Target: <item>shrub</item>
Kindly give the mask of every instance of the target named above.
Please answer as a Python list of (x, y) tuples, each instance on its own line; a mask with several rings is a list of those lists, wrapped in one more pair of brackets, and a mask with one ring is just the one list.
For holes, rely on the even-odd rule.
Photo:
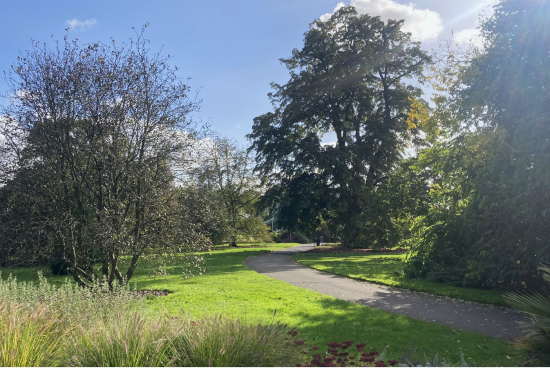
[(49, 284), (40, 274), (38, 285), (28, 282), (18, 282), (11, 276), (6, 280), (0, 279), (0, 350), (0, 362), (4, 366), (31, 366), (35, 365), (80, 366), (283, 366), (289, 363), (304, 362), (302, 347), (291, 342), (286, 326), (279, 323), (267, 324), (255, 324), (245, 321), (217, 316), (194, 321), (188, 318), (162, 316), (157, 320), (141, 316), (142, 305), (136, 297), (136, 292), (125, 286), (117, 286), (111, 291), (106, 284), (99, 284), (93, 289), (81, 288), (68, 282), (62, 283), (59, 287)]
[(76, 338), (67, 348), (69, 354), (72, 358), (70, 362), (71, 366), (109, 366), (132, 367), (166, 366), (171, 364), (173, 360), (169, 336), (170, 327), (166, 318), (160, 318), (156, 323), (149, 319), (143, 318), (135, 311), (132, 315), (124, 314), (118, 314), (116, 318), (106, 321), (100, 321), (90, 329), (86, 329), (80, 326)]
[(69, 273), (67, 265), (65, 261), (63, 260), (55, 260), (50, 264), (49, 268), (53, 276), (54, 275), (69, 275)]
[[(317, 352), (319, 348), (313, 345), (309, 350), (311, 354), (311, 358), (309, 364), (304, 366), (317, 367), (335, 366), (346, 367), (354, 366), (371, 367), (383, 367), (394, 366), (400, 363), (396, 360), (388, 360), (384, 362), (386, 352), (386, 348), (380, 353), (376, 351), (365, 352), (366, 343), (359, 343), (354, 345), (354, 341), (350, 340), (346, 340), (341, 343), (337, 342), (328, 343), (328, 349), (323, 355)], [(302, 345), (305, 343), (301, 340), (295, 340), (293, 344)], [(351, 348), (353, 345), (355, 349)], [(296, 366), (303, 366), (299, 364)]]
[(55, 365), (61, 357), (62, 352), (60, 348), (62, 338), (66, 331), (55, 317), (41, 304), (37, 304), (32, 310), (13, 304), (0, 303), (0, 366), (42, 366)]
[(127, 313), (143, 308), (142, 298), (136, 297), (136, 292), (127, 285), (114, 284), (111, 290), (106, 283), (98, 283), (92, 288), (83, 288), (71, 283), (67, 279), (59, 286), (48, 283), (47, 279), (38, 273), (38, 285), (32, 282), (18, 282), (16, 278), (10, 275), (6, 280), (2, 279), (0, 274), (0, 299), (6, 306), (17, 305), (21, 308), (31, 310), (40, 303), (67, 326), (71, 326), (77, 323), (86, 327), (93, 325), (98, 320), (107, 320), (111, 318), (116, 318), (115, 313)]
[[(365, 351), (366, 343), (360, 343), (356, 344), (351, 340), (346, 340), (341, 343), (337, 342), (328, 343), (328, 349), (324, 354), (318, 353), (319, 347), (313, 346), (309, 347), (309, 352), (303, 351), (302, 353), (308, 355), (310, 363), (303, 366), (316, 367), (384, 367), (392, 366), (409, 367), (449, 367), (458, 366), (467, 367), (469, 366), (464, 358), (462, 351), (460, 349), (460, 361), (456, 363), (451, 363), (448, 359), (440, 358), (437, 353), (431, 357), (425, 356), (425, 349), (419, 352), (414, 341), (407, 346), (400, 354), (399, 360), (391, 359), (385, 360), (388, 346), (387, 345), (381, 353), (375, 350), (369, 351)], [(303, 340), (295, 340), (294, 344), (301, 346), (305, 344)], [(302, 366), (301, 364), (296, 364), (296, 366)], [(424, 365), (420, 364), (424, 361)]]
[[(504, 295), (505, 301), (513, 307), (520, 310), (528, 313), (531, 317), (530, 321), (524, 324), (527, 334), (523, 337), (517, 339), (512, 343), (514, 347), (528, 351), (530, 357), (523, 363), (528, 364), (536, 364), (540, 366), (546, 366), (550, 365), (550, 291), (544, 288), (543, 293), (525, 293), (521, 294), (515, 293), (511, 293)], [(540, 267), (543, 277), (547, 285), (550, 283), (550, 268), (547, 266)]]
[(279, 323), (267, 325), (247, 323), (238, 319), (233, 320), (220, 316), (215, 316), (197, 321), (188, 320), (177, 333), (173, 341), (173, 347), (176, 354), (175, 366), (216, 366), (220, 367), (229, 366), (284, 366), (291, 362), (295, 362), (304, 359), (300, 353), (302, 349), (294, 344), (288, 343), (287, 326)]

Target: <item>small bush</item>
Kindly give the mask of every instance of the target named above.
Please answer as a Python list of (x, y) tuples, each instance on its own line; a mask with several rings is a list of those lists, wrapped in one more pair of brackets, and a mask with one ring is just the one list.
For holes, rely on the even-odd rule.
[(8, 305), (1, 302), (0, 307), (0, 366), (5, 367), (42, 366), (57, 365), (62, 353), (60, 347), (62, 338), (67, 331), (63, 328), (61, 323), (42, 305), (38, 304), (31, 310), (15, 304)]
[[(386, 367), (390, 366), (409, 367), (467, 367), (469, 366), (465, 360), (462, 352), (460, 349), (460, 361), (453, 364), (448, 360), (440, 357), (436, 354), (430, 357), (425, 356), (425, 349), (420, 351), (416, 346), (416, 342), (409, 343), (401, 353), (399, 360), (391, 359), (385, 360), (388, 346), (386, 346), (382, 352), (374, 351), (365, 351), (366, 343), (360, 343), (356, 344), (351, 340), (346, 340), (341, 343), (337, 342), (328, 343), (328, 349), (324, 354), (318, 353), (319, 347), (315, 346), (311, 346), (308, 350), (301, 352), (309, 357), (309, 363), (303, 366), (306, 367)], [(305, 341), (295, 339), (294, 344), (301, 346), (305, 345)], [(296, 332), (291, 330), (292, 336), (295, 336)], [(296, 364), (296, 366), (302, 366), (301, 364)]]
[(116, 318), (106, 322), (101, 321), (89, 330), (80, 326), (77, 335), (72, 344), (68, 345), (68, 353), (71, 357), (70, 366), (92, 366), (103, 367), (107, 366), (136, 367), (166, 366), (171, 364), (173, 360), (169, 336), (170, 327), (167, 323), (166, 318), (160, 318), (156, 323), (149, 319), (144, 319), (136, 312), (132, 315), (119, 314)]
[(550, 266), (543, 266), (539, 268), (545, 281), (546, 285), (541, 294), (537, 292), (515, 293), (509, 293), (504, 296), (505, 301), (513, 307), (524, 312), (528, 313), (531, 318), (529, 322), (524, 323), (526, 335), (519, 338), (511, 343), (515, 348), (527, 351), (530, 357), (522, 363), (526, 365), (531, 365), (546, 366), (550, 365)]
[(77, 323), (86, 327), (93, 325), (98, 320), (106, 320), (116, 317), (114, 313), (129, 313), (143, 308), (142, 298), (137, 298), (135, 292), (127, 285), (116, 284), (111, 291), (106, 283), (98, 283), (92, 288), (83, 288), (71, 283), (67, 279), (62, 284), (57, 286), (49, 283), (46, 278), (39, 273), (38, 285), (32, 282), (18, 282), (16, 278), (10, 275), (6, 280), (2, 279), (0, 273), (0, 299), (6, 306), (17, 305), (21, 308), (31, 310), (40, 303), (67, 326), (71, 326)]
[(302, 347), (291, 342), (286, 326), (279, 323), (269, 324), (255, 324), (237, 319), (230, 319), (218, 316), (196, 320), (186, 318), (162, 316), (158, 320), (142, 317), (142, 298), (136, 299), (136, 293), (125, 286), (117, 286), (114, 291), (101, 284), (92, 289), (85, 289), (66, 282), (57, 287), (49, 283), (39, 274), (39, 283), (19, 282), (13, 277), (0, 281), (0, 357), (3, 366), (167, 366), (283, 366), (290, 363), (305, 362)]
[(69, 275), (69, 273), (66, 262), (62, 260), (56, 260), (51, 263), (49, 267), (52, 274), (53, 275)]
[(269, 325), (247, 323), (238, 319), (234, 320), (228, 319), (221, 316), (215, 316), (197, 321), (188, 320), (176, 335), (173, 341), (173, 347), (176, 353), (175, 366), (214, 366), (218, 367), (233, 366), (283, 366), (304, 358), (300, 353), (302, 349), (288, 342), (287, 326), (278, 323)]

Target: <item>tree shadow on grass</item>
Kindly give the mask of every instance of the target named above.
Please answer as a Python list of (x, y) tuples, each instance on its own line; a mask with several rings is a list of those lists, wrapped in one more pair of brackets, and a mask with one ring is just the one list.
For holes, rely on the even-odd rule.
[[(425, 322), (401, 315), (394, 314), (330, 298), (321, 298), (314, 302), (319, 305), (321, 311), (310, 312), (306, 310), (296, 310), (291, 313), (301, 321), (297, 327), (302, 338), (311, 345), (314, 344), (325, 350), (328, 342), (335, 341), (353, 340), (357, 343), (362, 342), (367, 344), (366, 348), (381, 351), (388, 345), (388, 359), (397, 359), (404, 348), (413, 340), (420, 350), (426, 349), (426, 354), (430, 356), (436, 353), (454, 362), (460, 361), (460, 348), (464, 352), (467, 362), (488, 365), (515, 365), (521, 358), (521, 353), (515, 352), (510, 352), (506, 343), (483, 335), (471, 333), (434, 323)], [(513, 356), (512, 361), (504, 356)], [(331, 336), (328, 340), (322, 336)]]

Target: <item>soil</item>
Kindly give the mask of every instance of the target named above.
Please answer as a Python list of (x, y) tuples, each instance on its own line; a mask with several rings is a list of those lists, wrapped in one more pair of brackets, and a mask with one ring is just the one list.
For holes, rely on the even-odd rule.
[[(240, 248), (244, 249), (251, 248), (262, 248), (266, 246), (264, 245), (248, 245), (246, 246), (238, 245), (234, 248)], [(224, 250), (228, 248), (226, 247), (233, 247), (228, 245), (227, 246), (215, 247), (212, 248), (211, 251)]]
[(142, 297), (146, 297), (150, 295), (157, 296), (155, 297), (165, 296), (169, 294), (170, 292), (166, 290), (136, 290), (132, 292), (137, 296)]
[(321, 247), (316, 247), (308, 251), (308, 253), (352, 253), (367, 254), (371, 253), (372, 254), (376, 253), (385, 254), (393, 254), (406, 253), (408, 250), (408, 248), (402, 248), (392, 249), (388, 248), (374, 249), (351, 249), (340, 246), (319, 246)]

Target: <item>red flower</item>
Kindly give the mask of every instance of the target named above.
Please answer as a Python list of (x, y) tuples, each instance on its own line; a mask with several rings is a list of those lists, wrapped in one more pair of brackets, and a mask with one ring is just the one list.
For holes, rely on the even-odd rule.
[(355, 356), (349, 356), (349, 359), (353, 360), (354, 358), (355, 360)]
[(376, 355), (380, 354), (379, 353), (378, 351), (371, 351), (370, 354), (371, 356)]
[(364, 362), (373, 362), (374, 360), (374, 358), (370, 357), (364, 357), (366, 356), (362, 357), (359, 360), (359, 361)]
[(344, 345), (338, 342), (332, 342), (327, 344), (331, 348), (343, 348), (344, 346)]
[(331, 357), (325, 357), (324, 360), (326, 362), (330, 362), (336, 360), (337, 358), (333, 356), (329, 356)]
[(375, 367), (387, 367), (387, 365), (382, 361), (376, 361), (375, 363)]
[(396, 366), (394, 365), (398, 364), (398, 360), (388, 360), (388, 363), (392, 366)]
[(316, 345), (310, 347), (312, 348), (309, 349), (314, 350), (318, 350), (319, 349), (318, 346), (314, 346)]
[(337, 354), (339, 350), (337, 349), (328, 349), (327, 352), (331, 354)]
[(319, 366), (321, 365), (321, 361), (317, 359), (313, 359), (312, 361), (311, 359), (311, 365), (314, 366)]
[(303, 345), (306, 343), (302, 340), (296, 340), (293, 342), (297, 345)]
[(342, 352), (344, 353), (340, 353), (337, 355), (342, 356), (346, 356), (350, 354), (347, 352)]

